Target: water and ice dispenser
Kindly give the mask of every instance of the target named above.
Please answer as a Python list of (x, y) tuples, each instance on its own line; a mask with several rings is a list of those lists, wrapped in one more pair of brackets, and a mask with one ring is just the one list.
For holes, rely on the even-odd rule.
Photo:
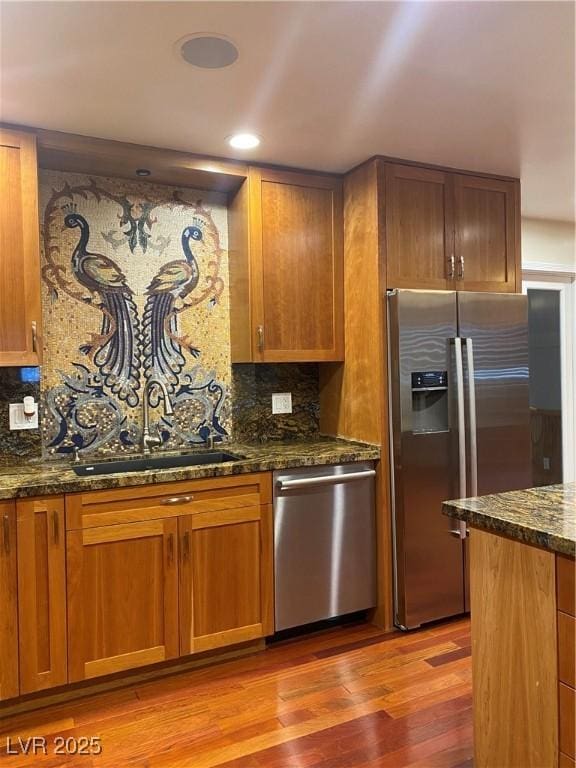
[(417, 434), (422, 433), (447, 432), (449, 428), (448, 393), (448, 371), (419, 371), (411, 373), (412, 421), (412, 431)]

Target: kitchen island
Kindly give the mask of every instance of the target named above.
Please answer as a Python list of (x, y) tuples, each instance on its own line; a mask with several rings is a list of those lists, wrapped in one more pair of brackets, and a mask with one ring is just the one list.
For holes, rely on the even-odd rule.
[(576, 484), (571, 483), (446, 502), (443, 506), (444, 514), (467, 523), (470, 531), (470, 583), (474, 712), (475, 768), (568, 768), (575, 765), (574, 708), (576, 695), (574, 673), (576, 617), (574, 592), (576, 536)]

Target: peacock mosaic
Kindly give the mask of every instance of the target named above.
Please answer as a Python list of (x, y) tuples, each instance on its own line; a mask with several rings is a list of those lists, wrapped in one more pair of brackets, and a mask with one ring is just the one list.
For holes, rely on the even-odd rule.
[[(230, 358), (226, 196), (204, 191), (182, 190), (141, 182), (42, 170), (40, 181), (44, 355), (42, 374), (43, 442), (45, 453), (70, 453), (76, 448), (85, 453), (116, 453), (140, 447), (144, 388), (149, 387), (151, 406), (151, 428), (159, 435), (165, 448), (174, 448), (224, 437), (230, 432)], [(161, 385), (166, 389), (174, 414), (166, 416)]]

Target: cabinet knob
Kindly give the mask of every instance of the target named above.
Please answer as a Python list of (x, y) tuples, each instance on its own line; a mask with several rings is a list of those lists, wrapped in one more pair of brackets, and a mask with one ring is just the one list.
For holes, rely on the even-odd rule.
[(262, 325), (258, 325), (260, 326), (257, 326), (257, 343), (259, 353), (264, 351), (264, 329)]

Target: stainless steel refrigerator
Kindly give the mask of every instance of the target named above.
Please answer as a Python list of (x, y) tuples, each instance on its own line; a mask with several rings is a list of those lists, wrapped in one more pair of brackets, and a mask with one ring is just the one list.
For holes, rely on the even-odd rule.
[(395, 583), (395, 621), (399, 627), (412, 628), (431, 621), (468, 611), (467, 527), (443, 515), (440, 508), (444, 500), (525, 488), (531, 486), (531, 450), (529, 420), (527, 299), (524, 295), (441, 291), (395, 290), (388, 293), (388, 330)]

